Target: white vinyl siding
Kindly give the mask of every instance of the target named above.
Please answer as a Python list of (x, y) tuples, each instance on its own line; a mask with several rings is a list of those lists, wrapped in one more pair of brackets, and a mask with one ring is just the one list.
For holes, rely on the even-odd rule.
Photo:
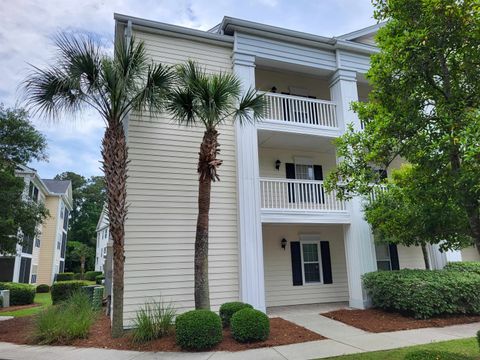
[[(124, 315), (127, 327), (131, 322), (137, 309), (148, 299), (161, 297), (174, 305), (179, 313), (194, 308), (193, 269), (195, 235), (197, 211), (198, 177), (196, 172), (199, 147), (203, 136), (203, 129), (180, 127), (165, 115), (151, 118), (145, 113), (142, 118), (134, 114), (130, 117), (128, 127), (129, 165), (127, 188), (128, 215), (125, 228), (126, 239), (125, 288)], [(219, 157), (223, 162), (219, 170), (220, 181), (212, 184), (209, 241), (209, 284), (212, 309), (216, 311), (223, 302), (238, 300), (239, 296), (235, 146), (234, 127), (229, 123), (220, 128), (219, 141), (221, 145)], [(194, 41), (135, 31), (136, 38), (145, 42), (147, 53), (156, 61), (171, 65), (184, 62), (189, 59), (197, 61), (210, 72), (231, 72), (231, 49)]]
[[(263, 231), (264, 259), (266, 301), (267, 307), (276, 306), (322, 303), (344, 301), (348, 301), (348, 287), (342, 225), (301, 225), (263, 224)], [(307, 237), (308, 233), (323, 241), (328, 241), (330, 246), (333, 284), (310, 283), (299, 286), (293, 286), (290, 241), (301, 241)], [(281, 246), (282, 237), (288, 240), (285, 251)]]
[(400, 269), (406, 268), (415, 269), (424, 269), (425, 265), (421, 248), (417, 246), (405, 247), (407, 246), (397, 245), (399, 261)]

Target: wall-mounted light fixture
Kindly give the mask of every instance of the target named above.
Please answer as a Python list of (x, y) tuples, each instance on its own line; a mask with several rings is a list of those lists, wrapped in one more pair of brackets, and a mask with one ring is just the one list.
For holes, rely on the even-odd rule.
[(271, 89), (272, 94), (273, 93), (276, 93), (277, 91), (277, 89), (274, 85)]
[(284, 237), (281, 241), (281, 246), (284, 251), (286, 249), (287, 241)]
[(276, 160), (275, 165), (276, 170), (278, 171), (280, 168), (281, 162), (280, 160)]

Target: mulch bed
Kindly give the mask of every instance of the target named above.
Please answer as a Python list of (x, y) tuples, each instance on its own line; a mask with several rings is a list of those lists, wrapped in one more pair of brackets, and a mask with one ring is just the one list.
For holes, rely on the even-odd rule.
[(322, 315), (341, 322), (366, 331), (376, 333), (415, 329), (433, 327), (443, 327), (453, 325), (480, 322), (480, 316), (474, 316), (460, 315), (456, 316), (440, 317), (422, 320), (400, 315), (402, 314), (388, 312), (378, 309), (354, 310), (343, 309), (320, 314)]
[[(127, 334), (121, 338), (112, 339), (110, 333), (110, 321), (108, 317), (102, 315), (92, 327), (88, 339), (80, 339), (76, 340), (69, 345), (80, 347), (91, 347), (111, 349), (147, 351), (183, 351), (176, 345), (174, 335), (169, 336), (143, 344), (137, 344), (132, 341), (131, 334)], [(232, 338), (229, 330), (225, 328), (223, 341), (212, 350), (217, 351), (239, 351), (243, 350), (305, 342), (326, 339), (320, 335), (305, 328), (292, 323), (281, 318), (272, 318), (270, 321), (270, 334), (269, 339), (263, 342), (259, 342), (243, 344), (237, 342)], [(0, 342), (11, 342), (19, 344), (32, 344), (30, 335), (33, 329), (34, 316), (23, 317), (7, 320), (0, 322)]]

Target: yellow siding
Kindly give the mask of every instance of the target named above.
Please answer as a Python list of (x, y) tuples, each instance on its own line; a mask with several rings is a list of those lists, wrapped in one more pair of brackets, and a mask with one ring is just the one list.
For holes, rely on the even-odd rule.
[[(266, 306), (276, 306), (319, 303), (343, 301), (348, 301), (348, 285), (343, 234), (343, 229), (341, 225), (330, 225), (318, 226), (267, 224), (263, 226), (264, 262), (266, 302)], [(320, 240), (330, 242), (333, 284), (309, 284), (301, 286), (292, 286), (292, 272), (290, 246), (290, 241), (299, 241), (301, 235), (318, 235)], [(287, 239), (288, 243), (286, 250), (282, 249), (280, 243), (283, 238)]]
[(41, 239), (38, 268), (37, 284), (46, 284), (51, 285), (53, 276), (52, 276), (54, 256), (56, 250), (57, 232), (57, 218), (59, 202), (59, 197), (48, 196), (45, 201), (45, 205), (49, 212), (50, 216), (43, 225)]
[[(167, 301), (171, 301), (180, 312), (194, 308), (193, 285), (193, 263), (198, 187), (196, 168), (199, 147), (203, 134), (202, 128), (181, 128), (165, 115), (152, 119), (146, 113), (140, 117), (134, 114), (130, 118), (128, 128), (129, 164), (127, 188), (129, 211), (125, 227), (126, 234), (125, 249), (125, 292), (124, 309), (125, 325), (129, 326), (137, 309), (148, 299), (161, 297)], [(210, 234), (209, 263), (210, 293), (212, 308), (216, 310), (221, 303), (239, 299), (236, 187), (236, 173), (234, 127), (230, 124), (220, 128), (221, 159), (225, 162), (220, 168), (221, 181), (213, 184), (210, 217)], [(148, 54), (157, 62), (168, 64), (179, 64), (191, 58), (206, 67), (209, 72), (231, 71), (231, 49), (214, 45), (198, 43), (190, 40), (174, 38), (135, 31), (136, 38), (145, 42)]]

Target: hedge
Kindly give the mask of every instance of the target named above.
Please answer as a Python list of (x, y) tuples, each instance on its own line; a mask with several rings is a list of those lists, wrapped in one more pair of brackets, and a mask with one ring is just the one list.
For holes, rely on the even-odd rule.
[(97, 276), (100, 275), (102, 275), (102, 272), (100, 271), (86, 271), (84, 275), (85, 280), (91, 281), (95, 281)]
[(51, 291), (52, 303), (55, 304), (68, 299), (74, 292), (89, 284), (88, 282), (76, 280), (72, 280), (68, 281), (64, 281), (56, 282), (51, 286)]
[(365, 274), (362, 279), (366, 290), (372, 299), (373, 306), (386, 310), (395, 311), (418, 318), (427, 318), (444, 315), (463, 314), (480, 314), (480, 276), (474, 273), (453, 271), (433, 270), (415, 270), (406, 269), (397, 271), (382, 271)]
[(261, 311), (250, 308), (245, 308), (238, 311), (232, 316), (230, 325), (233, 338), (239, 342), (243, 343), (259, 341), (264, 341), (268, 338), (270, 331), (270, 325), (268, 316)]
[(22, 305), (33, 304), (36, 290), (35, 286), (27, 284), (6, 282), (0, 282), (0, 290), (10, 290), (10, 306)]
[(97, 285), (102, 285), (102, 281), (106, 278), (105, 277), (102, 273), (101, 275), (97, 275), (95, 278), (95, 281)]
[(67, 281), (74, 280), (74, 273), (72, 272), (66, 272), (62, 273), (58, 273), (56, 279), (56, 281)]
[(222, 323), (218, 314), (208, 310), (193, 310), (177, 316), (175, 323), (176, 342), (182, 349), (191, 350), (202, 350), (209, 349), (218, 344), (222, 339)]
[(50, 289), (49, 285), (45, 284), (41, 284), (36, 287), (36, 292), (39, 293), (47, 293), (51, 290)]
[(245, 308), (254, 308), (249, 304), (241, 302), (229, 302), (221, 305), (219, 312), (219, 314), (222, 320), (222, 323), (223, 327), (228, 327), (230, 324), (230, 320), (231, 318), (236, 312)]
[(443, 268), (446, 270), (451, 270), (463, 272), (470, 272), (475, 273), (480, 275), (480, 262), (474, 261), (468, 261), (466, 262), (450, 262)]

